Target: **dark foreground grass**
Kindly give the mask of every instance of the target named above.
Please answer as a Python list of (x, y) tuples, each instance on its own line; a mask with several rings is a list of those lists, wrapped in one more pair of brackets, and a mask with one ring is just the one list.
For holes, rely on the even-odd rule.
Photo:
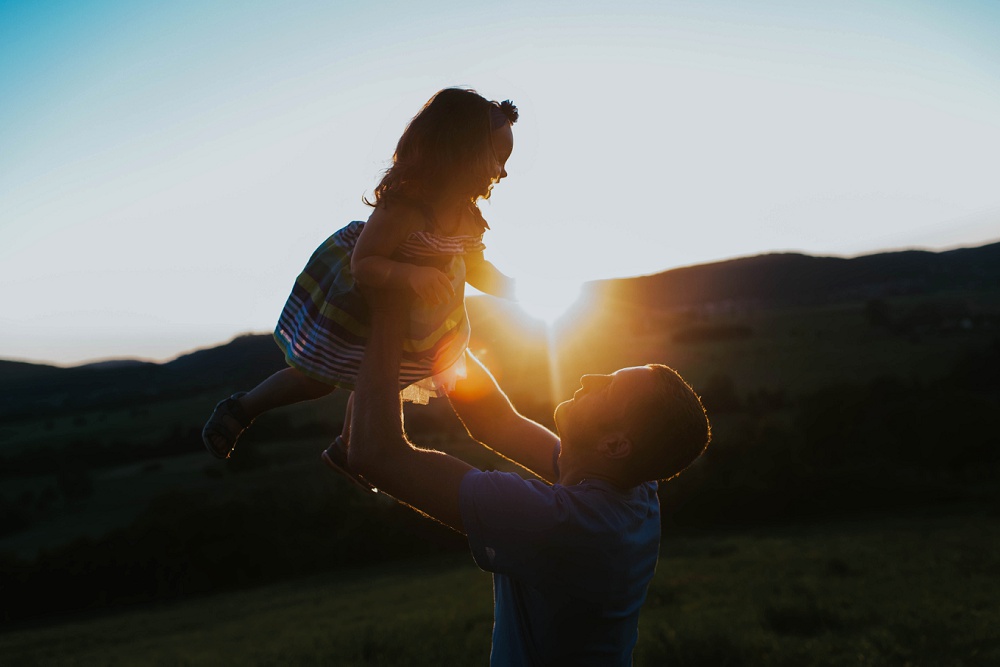
[[(996, 514), (970, 512), (952, 515), (904, 516), (792, 528), (744, 530), (700, 536), (665, 536), (662, 556), (641, 621), (635, 665), (756, 665), (773, 666), (841, 665), (982, 666), (1000, 664), (1000, 531)], [(488, 660), (492, 614), (491, 580), (467, 559), (451, 557), (436, 563), (413, 563), (330, 575), (254, 590), (44, 627), (9, 629), (0, 636), (0, 662), (5, 665), (295, 665), (486, 665)]]

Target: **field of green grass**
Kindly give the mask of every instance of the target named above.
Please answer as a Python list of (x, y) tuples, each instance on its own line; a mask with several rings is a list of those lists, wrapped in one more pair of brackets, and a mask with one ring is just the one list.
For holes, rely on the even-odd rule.
[[(893, 665), (919, 667), (985, 667), (1000, 664), (1000, 536), (995, 513), (955, 508), (928, 516), (912, 514), (842, 520), (831, 523), (664, 536), (661, 558), (641, 619), (634, 664), (694, 666), (735, 665), (789, 666)], [(344, 571), (255, 589), (87, 618), (56, 619), (0, 632), (0, 653), (4, 665), (44, 666), (209, 665), (486, 665), (488, 660), (492, 614), (491, 580), (466, 557), (452, 555), (436, 561), (418, 560), (376, 568)]]
[[(180, 492), (192, 496), (203, 494), (218, 498), (247, 498), (260, 495), (264, 489), (285, 489), (284, 496), (300, 498), (303, 503), (314, 503), (323, 492), (334, 486), (344, 493), (354, 489), (321, 464), (319, 454), (329, 441), (320, 437), (255, 443), (249, 436), (240, 446), (234, 457), (252, 455), (267, 462), (248, 470), (234, 470), (233, 461), (219, 461), (212, 458), (200, 447), (191, 454), (94, 470), (87, 474), (93, 487), (88, 497), (72, 502), (59, 503), (27, 529), (3, 537), (0, 541), (0, 551), (31, 559), (41, 550), (57, 548), (81, 537), (99, 538), (110, 531), (127, 526), (157, 499), (173, 492)], [(429, 435), (418, 440), (421, 444), (452, 453), (479, 467), (513, 470), (517, 467), (463, 437)], [(55, 485), (51, 474), (5, 480), (3, 492), (15, 498), (24, 493), (39, 494)], [(285, 414), (321, 409), (320, 404), (282, 409)], [(370, 499), (361, 494), (358, 502), (391, 502), (385, 495)], [(331, 397), (328, 403), (337, 408), (338, 399)]]

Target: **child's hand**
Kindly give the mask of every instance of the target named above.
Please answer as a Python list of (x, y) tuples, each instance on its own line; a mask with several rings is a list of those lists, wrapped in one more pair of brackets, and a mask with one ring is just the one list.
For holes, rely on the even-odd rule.
[(454, 289), (446, 275), (441, 271), (432, 267), (420, 266), (415, 266), (411, 272), (408, 279), (409, 285), (416, 295), (433, 305), (439, 305), (445, 303), (453, 297)]

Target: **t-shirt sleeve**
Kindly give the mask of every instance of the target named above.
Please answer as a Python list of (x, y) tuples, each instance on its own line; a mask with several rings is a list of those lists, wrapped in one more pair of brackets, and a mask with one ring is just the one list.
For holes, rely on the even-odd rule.
[(546, 560), (538, 557), (557, 537), (552, 533), (558, 524), (561, 503), (555, 488), (538, 480), (527, 480), (514, 473), (471, 470), (464, 476), (460, 486), (460, 508), (464, 527), (475, 562), (482, 570), (516, 576), (530, 581), (533, 575), (543, 575), (538, 569), (544, 567)]

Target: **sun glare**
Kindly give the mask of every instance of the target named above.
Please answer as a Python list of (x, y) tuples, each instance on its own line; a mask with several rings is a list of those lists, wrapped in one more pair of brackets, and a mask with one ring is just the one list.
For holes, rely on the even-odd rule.
[(579, 300), (581, 296), (581, 284), (568, 281), (545, 281), (524, 285), (519, 285), (517, 300), (517, 304), (522, 311), (532, 319), (542, 321), (549, 329), (558, 322)]

